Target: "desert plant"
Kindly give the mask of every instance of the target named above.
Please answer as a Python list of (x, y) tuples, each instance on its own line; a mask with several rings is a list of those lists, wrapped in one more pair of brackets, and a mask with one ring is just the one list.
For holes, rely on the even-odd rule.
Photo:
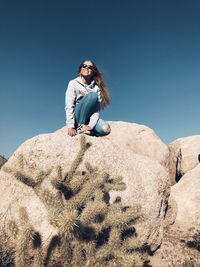
[[(83, 159), (85, 152), (90, 146), (86, 141), (85, 136), (82, 135), (80, 139), (80, 150), (77, 154), (68, 172), (64, 173), (61, 166), (57, 166), (57, 175), (51, 179), (51, 183), (56, 190), (55, 193), (43, 187), (42, 183), (45, 178), (49, 176), (50, 171), (41, 171), (34, 177), (28, 174), (24, 170), (24, 160), (21, 154), (18, 158), (18, 169), (4, 168), (4, 171), (12, 173), (17, 179), (33, 189), (36, 194), (44, 204), (47, 210), (49, 223), (58, 229), (58, 235), (53, 237), (48, 247), (44, 265), (48, 265), (49, 260), (57, 247), (59, 249), (60, 257), (64, 266), (141, 266), (146, 256), (137, 237), (135, 227), (136, 223), (142, 221), (146, 217), (142, 214), (140, 205), (128, 206), (124, 206), (119, 196), (113, 203), (109, 202), (109, 192), (112, 190), (124, 190), (126, 187), (122, 181), (122, 177), (110, 177), (109, 173), (101, 172), (87, 161), (85, 164), (85, 169), (80, 172), (78, 168)], [(20, 212), (20, 223), (19, 227), (13, 220), (10, 223), (9, 229), (13, 227), (12, 235), (17, 237), (16, 256), (16, 260), (17, 266), (24, 266), (26, 259), (24, 248), (34, 237), (35, 232), (29, 222), (25, 211), (23, 208)], [(40, 246), (34, 251), (41, 255)]]
[(40, 234), (34, 230), (33, 226), (30, 224), (27, 212), (25, 208), (21, 207), (19, 210), (19, 223), (18, 223), (14, 220), (10, 220), (7, 225), (8, 231), (16, 244), (15, 261), (15, 266), (18, 267), (26, 267), (27, 265), (27, 261), (29, 261), (29, 257), (28, 253), (31, 252), (27, 249), (31, 247), (34, 251), (34, 261), (33, 266), (36, 267), (40, 267), (44, 266), (43, 261), (42, 251), (41, 240)]
[(14, 257), (15, 251), (14, 251), (12, 242), (10, 242), (10, 239), (7, 233), (6, 232), (4, 227), (1, 227), (0, 232), (0, 266), (3, 267), (13, 267), (14, 265)]

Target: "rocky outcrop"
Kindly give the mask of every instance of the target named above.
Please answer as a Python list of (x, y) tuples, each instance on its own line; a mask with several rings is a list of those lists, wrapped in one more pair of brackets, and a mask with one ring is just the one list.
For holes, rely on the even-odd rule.
[(184, 138), (180, 138), (169, 144), (169, 169), (170, 177), (172, 185), (179, 181), (184, 174), (196, 167), (199, 163), (200, 157), (199, 159), (200, 151), (200, 135), (195, 135), (197, 136), (191, 136)]
[[(143, 130), (139, 133), (139, 126), (122, 123), (121, 126), (122, 131), (130, 128), (129, 133), (131, 137), (127, 139), (127, 144), (124, 140), (120, 146), (120, 136), (112, 137), (111, 135), (99, 138), (91, 136), (86, 137), (87, 141), (92, 144), (85, 153), (83, 162), (80, 165), (80, 171), (84, 171), (86, 161), (97, 167), (101, 171), (106, 171), (112, 176), (123, 176), (123, 181), (127, 186), (125, 191), (119, 192), (113, 191), (110, 195), (111, 203), (119, 195), (122, 199), (123, 204), (129, 206), (138, 203), (142, 206), (143, 211), (147, 216), (147, 220), (138, 226), (137, 231), (141, 240), (149, 245), (153, 251), (162, 243), (163, 224), (170, 190), (168, 174), (166, 170), (159, 162), (163, 163), (167, 152), (165, 147), (156, 137), (153, 132), (142, 126)], [(18, 168), (18, 159), (19, 155), (23, 155), (24, 159), (24, 167), (25, 171), (34, 177), (42, 170), (45, 171), (50, 170), (50, 174), (44, 180), (42, 186), (50, 190), (54, 190), (50, 181), (55, 176), (57, 166), (60, 165), (64, 172), (68, 171), (79, 149), (80, 134), (74, 137), (67, 136), (67, 128), (65, 127), (53, 133), (40, 135), (28, 140), (20, 146), (4, 167), (8, 168)], [(34, 226), (42, 235), (44, 244), (48, 241), (51, 236), (56, 233), (56, 229), (49, 223), (47, 212), (44, 205), (36, 195), (32, 188), (19, 181), (10, 173), (0, 170), (0, 200), (1, 204), (0, 213), (2, 218), (1, 222), (4, 223), (11, 218), (18, 219), (18, 215), (19, 207), (26, 207), (31, 222)], [(119, 126), (119, 122), (111, 123), (112, 131), (114, 135), (116, 125)], [(152, 138), (156, 148), (149, 148)], [(134, 128), (138, 129), (138, 133), (134, 135)], [(163, 151), (159, 153), (159, 147), (163, 147)], [(136, 143), (140, 141), (141, 149)], [(142, 142), (142, 135), (144, 138), (144, 145)], [(148, 130), (151, 136), (148, 139)]]
[(177, 204), (177, 210), (176, 223), (184, 226), (189, 228), (190, 227), (199, 224), (200, 218), (200, 208), (199, 210), (200, 204), (200, 164), (197, 165), (199, 166), (197, 166), (191, 170), (188, 170), (186, 174), (183, 175), (180, 181), (171, 188), (171, 194), (170, 198), (174, 198)]
[(168, 165), (168, 161), (169, 153), (168, 148), (160, 139), (155, 133), (154, 131), (146, 126), (133, 123), (122, 122), (120, 121), (118, 122), (109, 122), (111, 126), (112, 131), (107, 137), (107, 139), (118, 147), (128, 150), (136, 154), (142, 155), (148, 157), (153, 160), (158, 161), (162, 165), (166, 167)]

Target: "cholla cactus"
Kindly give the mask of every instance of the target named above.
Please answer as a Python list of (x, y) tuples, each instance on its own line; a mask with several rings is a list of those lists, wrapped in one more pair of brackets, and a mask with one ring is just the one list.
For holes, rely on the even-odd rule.
[[(8, 172), (12, 172), (17, 179), (33, 189), (36, 194), (44, 204), (48, 212), (49, 223), (58, 229), (58, 235), (53, 238), (49, 245), (45, 261), (46, 267), (57, 246), (60, 252), (60, 257), (65, 267), (72, 266), (141, 266), (146, 257), (145, 253), (140, 249), (141, 245), (136, 235), (135, 226), (136, 222), (143, 220), (144, 216), (141, 212), (141, 208), (138, 204), (132, 207), (123, 206), (120, 198), (118, 196), (113, 204), (109, 202), (109, 191), (114, 190), (124, 190), (126, 187), (122, 181), (122, 177), (111, 177), (108, 173), (100, 172), (88, 162), (85, 162), (85, 169), (80, 172), (78, 168), (83, 159), (85, 152), (90, 145), (86, 143), (85, 136), (82, 135), (80, 141), (80, 150), (72, 163), (71, 167), (67, 173), (63, 173), (61, 166), (57, 166), (57, 176), (51, 180), (52, 184), (58, 193), (53, 193), (42, 186), (42, 182), (51, 172), (40, 172), (34, 177), (24, 172), (24, 163), (22, 155), (19, 158), (18, 170), (4, 169)], [(21, 225), (19, 228), (14, 221), (10, 221), (10, 227), (14, 236), (20, 236), (23, 240), (19, 242), (24, 244), (17, 247), (16, 254), (16, 262), (18, 262), (18, 249), (21, 254), (20, 258), (21, 262), (19, 266), (23, 266), (23, 262), (26, 256), (22, 251), (29, 240), (33, 238), (33, 229), (29, 226), (26, 214), (21, 212)], [(39, 246), (36, 257), (41, 263), (41, 251)], [(21, 235), (26, 231), (23, 238)]]
[(16, 243), (15, 264), (16, 267), (25, 267), (29, 265), (27, 265), (28, 255), (28, 248), (32, 243), (32, 248), (34, 249), (35, 253), (33, 266), (36, 267), (43, 267), (43, 260), (40, 234), (36, 232), (32, 226), (29, 222), (29, 220), (27, 212), (25, 208), (21, 207), (19, 210), (19, 222), (17, 225), (16, 221), (12, 220), (9, 221), (7, 227), (11, 237), (13, 238), (15, 243)]

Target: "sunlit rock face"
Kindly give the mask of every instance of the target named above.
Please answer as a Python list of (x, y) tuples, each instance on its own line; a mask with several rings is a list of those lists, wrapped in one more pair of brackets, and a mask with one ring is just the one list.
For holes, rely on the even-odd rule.
[[(163, 226), (170, 190), (170, 185), (168, 173), (165, 167), (165, 163), (168, 156), (168, 149), (155, 134), (152, 130), (147, 127), (140, 125), (122, 122), (110, 122), (112, 131), (110, 135), (104, 137), (86, 136), (86, 141), (92, 144), (87, 150), (79, 167), (79, 171), (84, 171), (86, 161), (99, 170), (107, 172), (111, 176), (123, 176), (123, 182), (126, 183), (126, 190), (117, 192), (113, 191), (110, 195), (111, 204), (117, 196), (120, 196), (124, 205), (130, 206), (137, 203), (141, 205), (143, 211), (147, 216), (146, 221), (138, 225), (137, 231), (142, 242), (148, 244), (153, 251), (161, 244), (163, 232)], [(53, 192), (55, 191), (50, 181), (55, 177), (57, 166), (61, 166), (63, 172), (69, 171), (70, 167), (80, 148), (80, 134), (73, 137), (67, 136), (67, 126), (53, 133), (47, 134), (42, 134), (28, 140), (19, 147), (4, 166), (4, 168), (17, 169), (19, 156), (23, 154), (24, 162), (24, 172), (28, 173), (34, 179), (41, 170), (45, 172), (50, 171), (44, 180), (41, 186)], [(41, 233), (44, 244), (47, 244), (50, 237), (56, 233), (56, 229), (49, 223), (48, 213), (44, 205), (31, 187), (16, 179), (13, 174), (0, 169), (0, 201), (1, 203), (0, 214), (5, 219), (0, 221), (4, 224), (11, 218), (18, 220), (19, 213), (18, 212), (20, 207), (26, 207), (30, 221), (34, 228)]]
[(176, 220), (175, 222), (189, 228), (190, 227), (194, 226), (198, 226), (199, 228), (200, 216), (200, 208), (199, 210), (200, 204), (200, 164), (199, 164), (194, 168), (192, 169), (187, 171), (182, 177), (179, 182), (172, 186), (171, 190), (171, 194), (170, 199), (172, 196), (175, 200), (177, 204), (177, 213)]
[(171, 183), (174, 184), (180, 180), (183, 175), (194, 168), (199, 164), (200, 158), (200, 135), (195, 135), (197, 136), (191, 136), (183, 138), (180, 138), (176, 140), (169, 144), (169, 172), (171, 180)]

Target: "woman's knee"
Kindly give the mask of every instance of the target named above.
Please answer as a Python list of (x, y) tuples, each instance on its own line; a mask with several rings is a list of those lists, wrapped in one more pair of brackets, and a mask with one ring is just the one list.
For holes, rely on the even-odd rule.
[(110, 125), (106, 123), (107, 124), (104, 124), (99, 132), (99, 136), (104, 136), (108, 135), (111, 131)]
[(109, 134), (111, 131), (110, 125), (107, 123), (102, 126), (103, 131), (107, 134)]
[(89, 98), (90, 101), (97, 101), (98, 100), (98, 96), (96, 92), (91, 92), (89, 93), (86, 95), (88, 99)]
[(108, 135), (111, 131), (110, 125), (108, 123), (101, 119), (99, 119), (95, 127), (94, 128), (94, 134), (97, 136), (103, 136)]

